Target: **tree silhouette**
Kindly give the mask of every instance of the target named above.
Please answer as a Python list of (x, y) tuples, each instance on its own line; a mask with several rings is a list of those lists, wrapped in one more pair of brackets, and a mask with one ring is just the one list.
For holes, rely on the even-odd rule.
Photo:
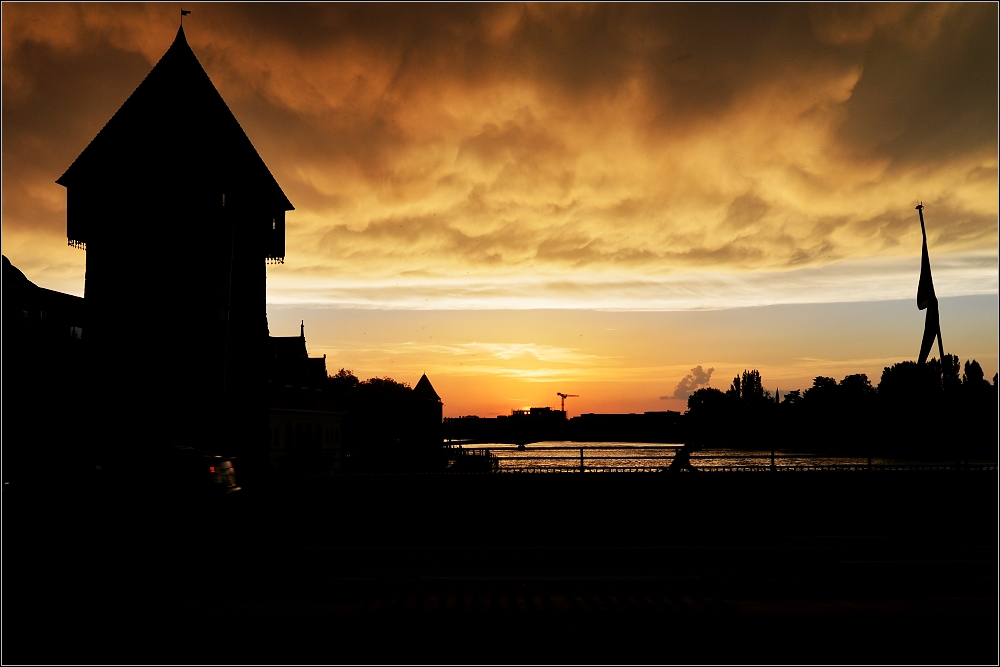
[(802, 395), (800, 390), (796, 389), (786, 393), (781, 402), (782, 405), (793, 405), (798, 403), (802, 400)]
[(327, 378), (325, 389), (345, 413), (343, 442), (347, 453), (350, 471), (425, 471), (443, 469), (444, 463), (440, 434), (440, 415), (433, 419), (433, 406), (429, 406), (425, 396), (417, 395), (407, 383), (397, 381), (389, 377), (376, 377), (361, 381), (349, 369), (341, 368), (337, 373)]
[(965, 361), (964, 370), (962, 378), (962, 384), (966, 386), (980, 386), (988, 383), (985, 379), (985, 375), (979, 363), (975, 360), (967, 361)]
[(837, 383), (834, 378), (822, 376), (817, 376), (813, 382), (813, 386), (805, 391), (803, 398), (804, 402), (815, 404), (820, 403), (833, 402), (835, 399)]
[(872, 400), (876, 397), (877, 393), (866, 374), (853, 374), (845, 377), (839, 385), (845, 398), (852, 402), (860, 403), (860, 402)]
[(689, 413), (698, 415), (707, 414), (714, 414), (724, 410), (727, 405), (727, 395), (718, 389), (710, 387), (695, 390), (688, 398), (688, 409)]
[(763, 388), (760, 374), (758, 370), (744, 370), (742, 376), (734, 377), (732, 384), (726, 395), (741, 402), (745, 406), (757, 406), (763, 402), (770, 402), (772, 397), (769, 391)]
[(849, 374), (838, 383), (833, 377), (817, 376), (806, 392), (789, 391), (776, 406), (763, 386), (758, 370), (748, 370), (735, 378), (726, 393), (710, 388), (697, 390), (688, 398), (688, 426), (691, 439), (734, 448), (770, 448), (773, 442), (781, 447), (844, 455), (869, 456), (875, 453), (892, 456), (945, 458), (953, 461), (975, 455), (996, 459), (997, 388), (986, 381), (980, 365), (971, 359), (963, 369), (957, 356), (947, 354), (941, 359), (932, 359), (922, 365), (909, 360), (884, 368), (877, 388), (866, 374)]
[(685, 416), (687, 425), (687, 441), (696, 445), (715, 444), (724, 444), (728, 435), (726, 426), (733, 417), (733, 404), (735, 400), (732, 396), (715, 388), (707, 387), (695, 391), (688, 398), (688, 412)]

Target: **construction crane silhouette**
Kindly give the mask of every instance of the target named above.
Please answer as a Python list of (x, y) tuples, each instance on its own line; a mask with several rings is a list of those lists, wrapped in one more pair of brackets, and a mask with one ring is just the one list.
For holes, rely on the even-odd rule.
[(557, 395), (561, 397), (561, 410), (565, 413), (565, 399), (571, 397), (579, 397), (579, 395), (565, 394), (566, 393), (557, 392)]

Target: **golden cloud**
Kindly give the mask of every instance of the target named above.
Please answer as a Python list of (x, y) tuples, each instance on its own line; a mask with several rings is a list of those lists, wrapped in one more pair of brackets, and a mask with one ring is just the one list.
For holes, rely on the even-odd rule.
[[(954, 257), (964, 278), (942, 288), (953, 293), (974, 273), (977, 291), (996, 289), (995, 261), (984, 268), (976, 257), (997, 257), (997, 10), (995, 5), (615, 5), (216, 5), (194, 6), (186, 30), (193, 48), (295, 206), (288, 220), (288, 265), (270, 268), (271, 284), (286, 299), (358, 302), (359, 293), (382, 289), (384, 297), (363, 302), (384, 307), (465, 306), (472, 301), (524, 305), (539, 290), (547, 302), (604, 307), (617, 285), (630, 308), (695, 302), (667, 294), (702, 295), (736, 280), (759, 302), (780, 302), (790, 297), (782, 282), (822, 272), (849, 285), (858, 265), (894, 277), (893, 263), (919, 254), (919, 229), (912, 209), (918, 197), (926, 203), (933, 257)], [(176, 27), (176, 8), (159, 5), (3, 5), (3, 229), (21, 267), (52, 275), (73, 265), (82, 277), (82, 259), (52, 261), (30, 239), (56, 241), (65, 226), (61, 189), (52, 182), (109, 118), (166, 48)], [(804, 277), (793, 298), (825, 301), (829, 294)]]

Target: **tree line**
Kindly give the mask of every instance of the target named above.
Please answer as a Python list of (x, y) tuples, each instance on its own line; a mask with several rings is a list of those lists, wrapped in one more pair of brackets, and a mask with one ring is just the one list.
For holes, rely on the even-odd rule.
[(983, 458), (996, 459), (997, 437), (997, 375), (990, 384), (977, 360), (961, 363), (956, 355), (946, 355), (941, 359), (932, 359), (923, 365), (909, 360), (885, 367), (876, 387), (865, 374), (851, 374), (837, 382), (833, 377), (818, 376), (806, 391), (793, 390), (780, 397), (763, 388), (758, 370), (748, 370), (735, 378), (727, 391), (707, 387), (693, 392), (688, 399), (689, 436), (693, 444), (754, 449), (778, 448), (857, 456), (927, 457), (955, 459)]
[(345, 468), (357, 472), (411, 471), (416, 470), (434, 471), (444, 468), (440, 411), (433, 403), (415, 393), (408, 383), (396, 381), (388, 377), (376, 377), (360, 381), (351, 370), (341, 368), (338, 372), (327, 378), (324, 392), (335, 408), (344, 412), (343, 441)]

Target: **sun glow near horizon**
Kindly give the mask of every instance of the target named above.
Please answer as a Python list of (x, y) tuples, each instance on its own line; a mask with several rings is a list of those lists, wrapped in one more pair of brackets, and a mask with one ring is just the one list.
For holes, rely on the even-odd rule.
[[(512, 408), (559, 406), (558, 392), (580, 394), (566, 403), (570, 415), (586, 412), (636, 412), (686, 409), (686, 394), (675, 395), (679, 384), (696, 366), (713, 370), (706, 385), (726, 390), (734, 376), (746, 369), (758, 369), (769, 391), (808, 388), (817, 375), (837, 378), (864, 372), (877, 386), (883, 367), (917, 356), (924, 315), (908, 300), (870, 303), (806, 304), (700, 311), (611, 311), (572, 309), (548, 310), (410, 310), (310, 308), (294, 305), (270, 305), (269, 321), (272, 335), (297, 333), (302, 318), (311, 355), (326, 354), (330, 373), (344, 366), (362, 379), (386, 375), (413, 385), (425, 372), (445, 402), (445, 416), (509, 414)], [(997, 340), (1000, 308), (994, 295), (941, 298), (941, 314), (947, 352), (979, 361), (989, 378), (998, 370)]]

